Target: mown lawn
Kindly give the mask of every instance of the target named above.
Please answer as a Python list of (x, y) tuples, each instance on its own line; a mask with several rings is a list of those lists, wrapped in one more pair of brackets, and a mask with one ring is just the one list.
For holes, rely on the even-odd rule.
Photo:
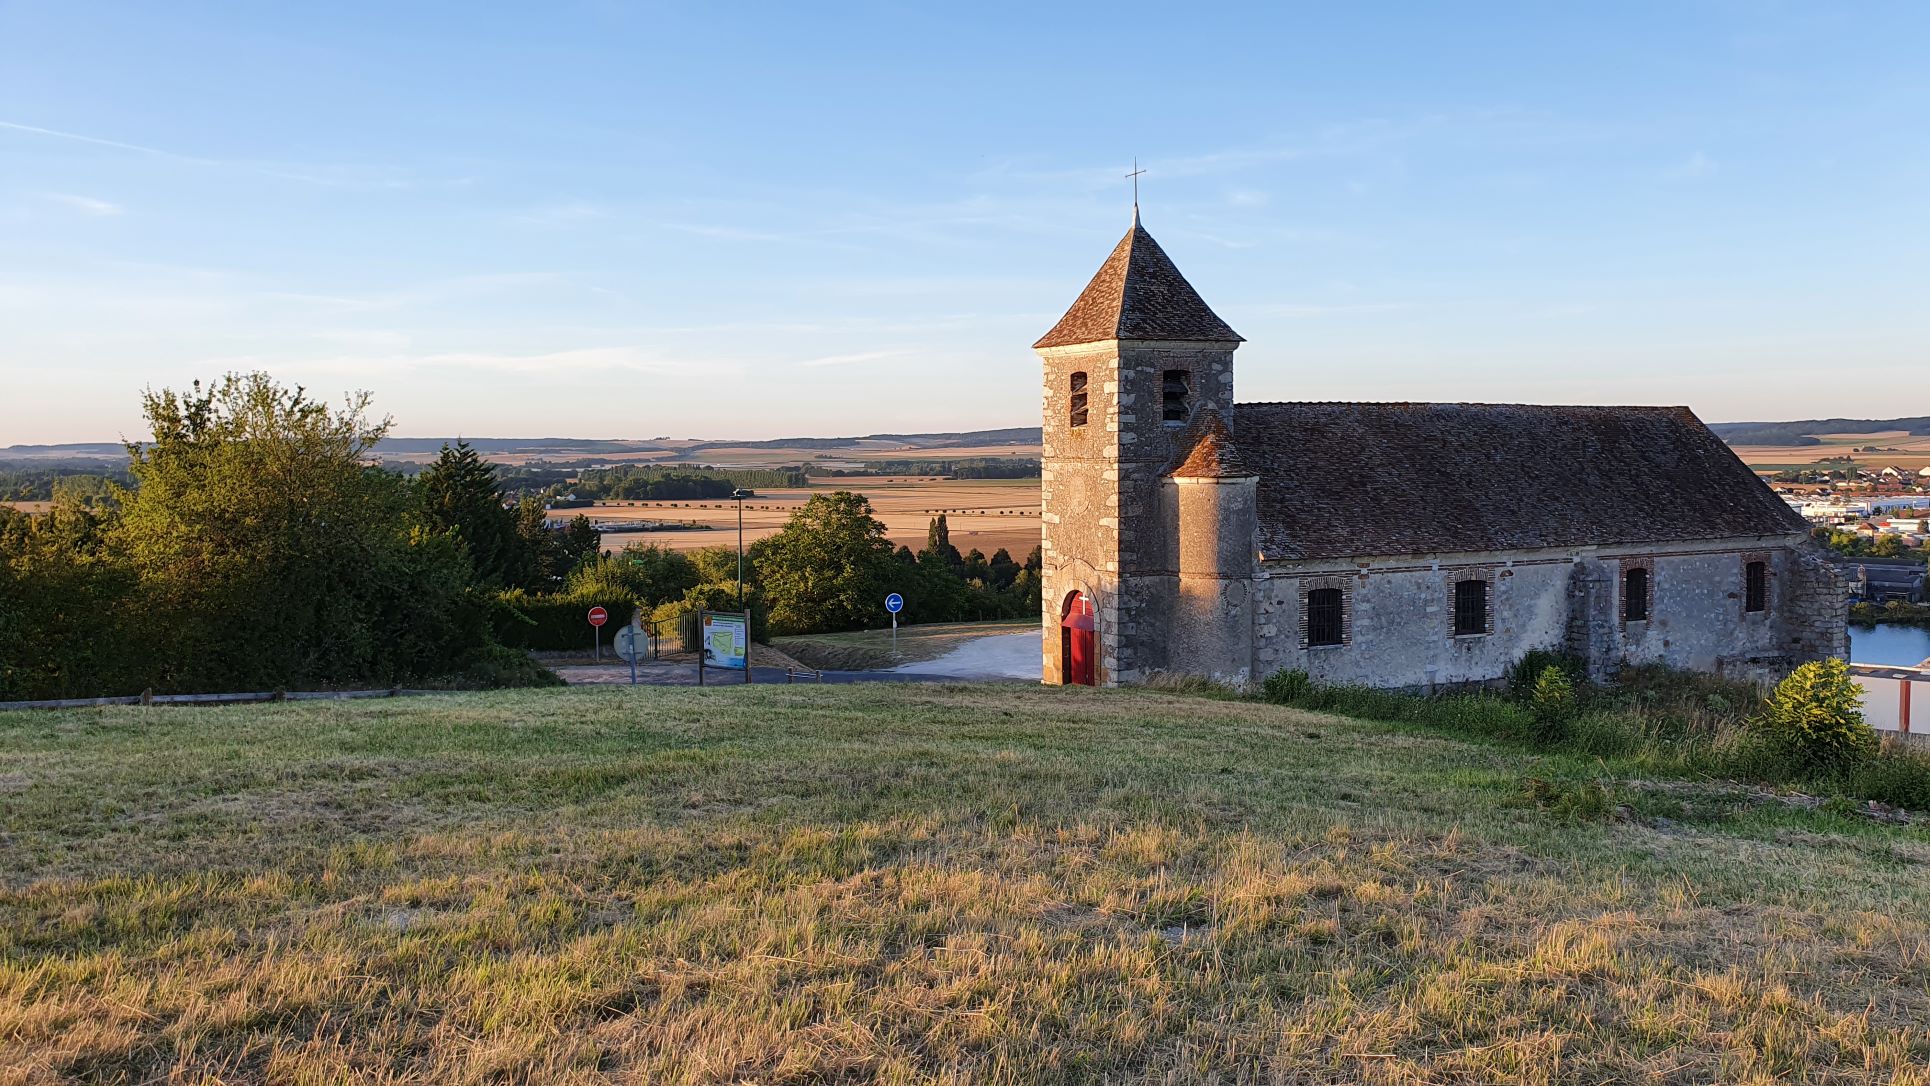
[(1585, 762), (1272, 707), (1154, 693), (964, 685), (531, 691), (335, 704), (0, 714), (0, 1082), (1400, 1082), (1930, 1082), (1930, 834), (1673, 782), (1633, 818), (1571, 822), (1515, 800), (1527, 776), (1563, 783), (1603, 773)]

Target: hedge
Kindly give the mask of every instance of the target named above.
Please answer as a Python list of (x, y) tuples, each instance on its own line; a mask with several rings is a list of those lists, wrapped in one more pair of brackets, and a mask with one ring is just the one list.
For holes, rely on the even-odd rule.
[(498, 643), (515, 648), (544, 651), (590, 650), (592, 643), (592, 629), (587, 620), (588, 610), (601, 605), (609, 612), (609, 620), (601, 631), (603, 644), (609, 645), (616, 631), (629, 623), (638, 606), (634, 597), (605, 590), (567, 594), (532, 596), (520, 588), (500, 592), (492, 617), (495, 635)]

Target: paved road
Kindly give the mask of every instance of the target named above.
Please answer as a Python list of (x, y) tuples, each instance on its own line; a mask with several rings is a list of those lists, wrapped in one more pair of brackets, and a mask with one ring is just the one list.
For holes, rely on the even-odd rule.
[[(825, 671), (819, 673), (795, 675), (790, 681), (801, 683), (819, 682), (837, 684), (864, 682), (958, 682), (960, 675), (893, 671)], [(632, 681), (628, 664), (554, 666), (553, 671), (571, 685), (627, 685)], [(698, 686), (697, 667), (693, 664), (652, 663), (638, 665), (636, 680), (639, 685), (676, 686)], [(741, 672), (705, 668), (705, 686), (743, 685)], [(788, 678), (783, 668), (758, 667), (753, 669), (752, 682), (759, 684), (785, 684)]]

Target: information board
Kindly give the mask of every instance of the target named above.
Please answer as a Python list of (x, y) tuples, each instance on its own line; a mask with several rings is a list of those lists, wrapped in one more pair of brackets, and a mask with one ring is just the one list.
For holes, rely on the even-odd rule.
[(745, 669), (748, 640), (744, 614), (738, 613), (706, 612), (702, 614), (702, 641), (705, 666), (722, 668)]

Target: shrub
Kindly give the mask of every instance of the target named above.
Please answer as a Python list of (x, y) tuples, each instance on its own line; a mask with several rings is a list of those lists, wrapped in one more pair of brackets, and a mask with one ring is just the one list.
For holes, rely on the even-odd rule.
[(1267, 677), (1262, 684), (1262, 695), (1266, 701), (1277, 704), (1290, 704), (1306, 696), (1314, 687), (1307, 671), (1296, 669), (1282, 669)]
[(1771, 742), (1810, 765), (1826, 766), (1858, 761), (1876, 753), (1878, 737), (1861, 716), (1861, 691), (1850, 677), (1847, 665), (1836, 658), (1803, 664), (1779, 684), (1752, 725)]
[(1574, 685), (1560, 666), (1551, 664), (1543, 668), (1534, 683), (1529, 695), (1529, 704), (1535, 718), (1535, 733), (1537, 740), (1544, 742), (1556, 741), (1564, 736), (1568, 722), (1575, 709), (1577, 700)]
[(1528, 698), (1548, 668), (1559, 670), (1574, 688), (1586, 681), (1586, 669), (1578, 660), (1565, 654), (1546, 649), (1536, 649), (1525, 654), (1509, 671), (1507, 676), (1509, 691), (1517, 697)]

